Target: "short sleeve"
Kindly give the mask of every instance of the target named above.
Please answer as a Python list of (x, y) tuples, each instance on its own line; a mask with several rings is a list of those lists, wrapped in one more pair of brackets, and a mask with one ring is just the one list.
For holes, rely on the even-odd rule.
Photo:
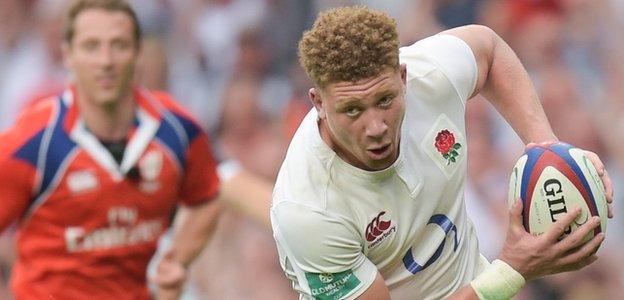
[(328, 213), (296, 203), (288, 202), (281, 202), (272, 208), (271, 216), (274, 233), (282, 266), (287, 259), (292, 270), (285, 270), (288, 276), (289, 271), (293, 273), (290, 277), (298, 291), (307, 298), (322, 299), (354, 299), (363, 293), (372, 283), (378, 271), (374, 264), (368, 260), (362, 252), (361, 238), (340, 217), (328, 215)]
[(216, 197), (219, 189), (219, 180), (216, 168), (216, 163), (212, 155), (209, 141), (205, 133), (201, 132), (192, 140), (187, 151), (185, 161), (185, 169), (184, 176), (179, 195), (180, 200), (183, 204), (192, 206), (201, 204)]
[(408, 72), (414, 73), (414, 69), (421, 65), (423, 59), (429, 60), (446, 75), (464, 103), (471, 96), (475, 89), (478, 77), (478, 69), (475, 57), (470, 47), (461, 39), (455, 36), (447, 34), (438, 34), (419, 41), (409, 46), (400, 48), (400, 62), (407, 64)]
[(11, 131), (0, 134), (0, 176), (0, 215), (0, 233), (14, 221), (22, 217), (28, 207), (33, 196), (34, 183), (36, 175), (36, 168), (25, 158), (19, 158), (15, 156), (34, 156), (35, 152), (30, 149), (26, 149), (20, 148), (22, 138), (22, 132)]

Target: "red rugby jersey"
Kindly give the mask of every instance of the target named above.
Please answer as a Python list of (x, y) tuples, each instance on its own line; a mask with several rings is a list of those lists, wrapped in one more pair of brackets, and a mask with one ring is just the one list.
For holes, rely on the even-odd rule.
[[(133, 91), (137, 104), (135, 126), (130, 133), (122, 162), (118, 164), (110, 153), (86, 127), (80, 115), (73, 89), (68, 89), (60, 97), (39, 102), (25, 111), (14, 126), (0, 135), (0, 231), (14, 220), (19, 220), (17, 244), (18, 257), (12, 274), (12, 286), (16, 299), (149, 299), (146, 283), (146, 267), (155, 250), (158, 238), (168, 226), (171, 213), (176, 204), (197, 205), (215, 198), (219, 184), (207, 137), (193, 119), (178, 106), (167, 94), (137, 89)], [(128, 172), (137, 174), (141, 176), (128, 176)]]

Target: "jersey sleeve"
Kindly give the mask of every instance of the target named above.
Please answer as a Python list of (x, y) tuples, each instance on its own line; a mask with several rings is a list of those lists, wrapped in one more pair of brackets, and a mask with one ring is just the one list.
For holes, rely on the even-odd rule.
[(218, 192), (220, 183), (218, 178), (215, 159), (213, 158), (209, 141), (207, 136), (202, 130), (190, 143), (187, 151), (185, 165), (185, 172), (179, 195), (180, 200), (183, 204), (191, 206), (202, 204), (215, 198)]
[(368, 260), (362, 252), (361, 238), (358, 233), (349, 227), (346, 221), (337, 216), (330, 216), (325, 212), (299, 204), (290, 202), (281, 202), (272, 208), (271, 215), (274, 233), (280, 256), (280, 261), (288, 276), (293, 282), (296, 289), (307, 298), (322, 299), (354, 299), (362, 294), (372, 284), (378, 271), (374, 264)]
[(43, 119), (47, 118), (47, 114), (33, 113), (29, 112), (19, 117), (14, 126), (0, 134), (0, 232), (2, 232), (8, 225), (22, 217), (30, 204), (33, 194), (37, 173), (36, 162), (38, 154), (38, 146), (37, 142), (43, 127)]
[(0, 158), (0, 201), (2, 208), (0, 211), (0, 233), (14, 221), (22, 217), (30, 203), (32, 188), (32, 183), (36, 173), (34, 169), (20, 161), (5, 157)]
[(478, 71), (476, 59), (470, 47), (461, 39), (455, 36), (447, 34), (438, 34), (419, 41), (409, 46), (400, 48), (400, 62), (406, 64), (408, 69), (408, 74), (413, 73), (419, 73), (415, 69), (422, 65), (421, 61), (425, 59), (431, 62), (445, 74), (464, 103), (471, 96), (475, 89), (478, 77)]
[(188, 143), (184, 156), (184, 175), (178, 197), (179, 201), (185, 205), (191, 206), (203, 204), (215, 198), (218, 192), (220, 183), (216, 167), (216, 162), (213, 156), (208, 136), (196, 121), (191, 114), (186, 111), (175, 99), (165, 92), (159, 91), (149, 91), (169, 112), (179, 123), (183, 129)]

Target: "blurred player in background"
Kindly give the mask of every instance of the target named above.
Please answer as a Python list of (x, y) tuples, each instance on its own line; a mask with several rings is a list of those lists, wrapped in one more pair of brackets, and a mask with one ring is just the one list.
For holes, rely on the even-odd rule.
[[(569, 212), (546, 234), (535, 238), (526, 232), (521, 223), (522, 206), (520, 200), (510, 209), (510, 222), (504, 247), (498, 259), (490, 264), (479, 252), (475, 231), (466, 214), (464, 198), (467, 153), (464, 120), (465, 106), (469, 98), (481, 92), (508, 122), (526, 144), (556, 141), (528, 75), (510, 47), (489, 28), (475, 25), (451, 29), (399, 50), (396, 22), (384, 14), (364, 7), (346, 7), (320, 13), (311, 31), (305, 33), (299, 45), (301, 63), (316, 86), (308, 92), (315, 108), (310, 111), (293, 139), (279, 174), (273, 196), (271, 219), (282, 267), (302, 298), (331, 299), (434, 299), (446, 297), (458, 299), (507, 299), (518, 293), (526, 281), (546, 275), (579, 269), (596, 261), (595, 253), (604, 239), (603, 233), (583, 245), (580, 239), (600, 223), (596, 217), (559, 242), (558, 238), (579, 213), (578, 209)], [(586, 152), (601, 175), (606, 186), (608, 203), (612, 202), (611, 183), (600, 160), (594, 153)]]
[(135, 13), (124, 0), (83, 0), (74, 2), (69, 10), (63, 48), (65, 63), (72, 73), (73, 82), (62, 95), (39, 102), (23, 112), (15, 125), (0, 135), (0, 192), (2, 203), (0, 214), (0, 231), (14, 221), (18, 221), (17, 244), (17, 259), (12, 276), (12, 289), (17, 299), (151, 299), (146, 284), (146, 267), (155, 250), (158, 238), (168, 226), (177, 204), (182, 204), (176, 217), (172, 247), (167, 250), (157, 269), (158, 299), (176, 298), (186, 276), (186, 268), (205, 245), (218, 215), (220, 204), (216, 200), (219, 184), (207, 137), (191, 117), (165, 93), (148, 91), (132, 84), (137, 59), (140, 49), (141, 32)]

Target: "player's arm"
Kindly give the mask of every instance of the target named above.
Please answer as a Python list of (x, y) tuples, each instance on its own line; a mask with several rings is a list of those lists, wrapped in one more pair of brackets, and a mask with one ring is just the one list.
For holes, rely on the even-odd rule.
[(0, 146), (0, 233), (12, 223), (22, 217), (27, 210), (33, 197), (32, 193), (36, 174), (36, 168), (24, 160), (15, 158), (12, 154), (15, 150), (10, 148), (5, 144), (12, 144), (11, 137), (3, 133), (0, 137), (0, 144), (7, 143)]
[(34, 170), (24, 170), (27, 169), (21, 162), (12, 160), (4, 160), (0, 157), (0, 201), (1, 205), (0, 214), (0, 233), (4, 231), (9, 225), (21, 217), (27, 209), (31, 198), (32, 184), (34, 174)]
[(270, 219), (269, 220), (273, 184), (267, 180), (247, 170), (236, 162), (232, 160), (220, 163), (219, 168), (219, 174), (221, 181), (220, 194), (224, 204), (231, 207), (249, 217), (253, 220), (269, 229), (271, 228)]
[[(476, 59), (478, 72), (477, 82), (472, 96), (482, 93), (486, 98), (508, 122), (525, 144), (557, 141), (557, 138), (553, 132), (539, 100), (537, 93), (527, 72), (514, 52), (504, 40), (488, 27), (477, 25), (470, 25), (446, 30), (441, 34), (450, 34), (462, 39), (471, 49)], [(586, 153), (598, 171), (605, 186), (609, 218), (613, 216), (612, 208), (613, 196), (613, 190), (611, 180), (600, 159), (594, 152), (586, 151)]]
[(477, 82), (472, 96), (480, 93), (484, 95), (510, 124), (520, 137), (524, 143), (535, 142), (553, 141), (557, 139), (552, 130), (538, 98), (536, 91), (527, 72), (514, 52), (501, 37), (488, 27), (477, 25), (470, 25), (446, 30), (441, 34), (450, 34), (462, 39), (471, 49), (477, 62), (478, 74)]
[(196, 206), (189, 206), (181, 205), (176, 215), (174, 220), (172, 244), (166, 251), (158, 264), (155, 282), (158, 286), (157, 299), (176, 299), (178, 298), (186, 278), (186, 272), (189, 266), (201, 252), (213, 234), (218, 218), (221, 207), (221, 201), (215, 199)]
[(163, 256), (158, 264), (154, 280), (157, 285), (157, 299), (177, 299), (182, 290), (186, 277), (186, 269), (199, 254), (210, 239), (215, 228), (221, 207), (219, 192), (220, 185), (214, 160), (211, 154), (208, 138), (205, 134), (201, 133), (191, 142), (187, 151), (183, 178), (179, 190), (178, 197), (180, 205), (173, 222), (173, 233), (171, 247), (165, 251)]
[(468, 285), (451, 295), (448, 299), (508, 299), (514, 296), (522, 288), (526, 281), (552, 274), (561, 273), (580, 269), (592, 263), (597, 259), (596, 252), (604, 239), (604, 233), (599, 234), (586, 243), (583, 243), (583, 238), (601, 224), (598, 217), (594, 217), (565, 238), (559, 239), (569, 225), (573, 223), (580, 213), (580, 209), (578, 207), (567, 213), (561, 218), (545, 233), (539, 236), (534, 236), (526, 232), (522, 224), (522, 201), (516, 201), (509, 214), (509, 224), (505, 242), (499, 259), (491, 264)]
[(280, 202), (272, 206), (271, 213), (271, 220), (282, 267), (293, 281), (299, 292), (307, 298), (326, 299), (390, 299), (387, 287), (377, 268), (362, 252), (362, 245), (361, 238), (355, 228), (351, 227), (350, 222), (337, 215), (306, 205), (290, 202)]
[(174, 259), (179, 262), (185, 267), (189, 266), (193, 260), (197, 257), (213, 234), (221, 208), (221, 202), (218, 198), (196, 206), (191, 206), (181, 205), (174, 220), (173, 233), (173, 240), (170, 252)]
[(373, 282), (369, 288), (361, 295), (356, 299), (361, 300), (389, 300), (390, 296), (388, 288), (381, 274), (378, 272)]

